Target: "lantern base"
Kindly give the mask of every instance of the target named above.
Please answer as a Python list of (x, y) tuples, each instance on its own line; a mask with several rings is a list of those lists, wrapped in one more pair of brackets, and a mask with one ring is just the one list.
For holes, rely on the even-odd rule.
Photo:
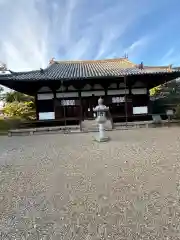
[(110, 140), (110, 138), (108, 137), (104, 137), (100, 138), (99, 136), (95, 136), (94, 139), (94, 141), (101, 142), (106, 142)]

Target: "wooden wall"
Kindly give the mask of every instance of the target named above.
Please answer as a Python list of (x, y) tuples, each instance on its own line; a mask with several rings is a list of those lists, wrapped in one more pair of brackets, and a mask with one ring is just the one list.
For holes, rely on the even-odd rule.
[(97, 101), (99, 97), (104, 98), (104, 103), (110, 107), (110, 111), (113, 117), (132, 117), (135, 115), (147, 115), (149, 112), (149, 93), (148, 89), (146, 85), (143, 81), (139, 81), (129, 82), (125, 85), (125, 83), (116, 81), (112, 82), (102, 82), (93, 84), (90, 82), (84, 82), (78, 85), (75, 80), (72, 84), (56, 86), (56, 88), (48, 86), (44, 86), (39, 89), (38, 90), (36, 98), (37, 98), (37, 118), (40, 120), (44, 120), (48, 119), (52, 120), (57, 119), (78, 119), (93, 118), (93, 107), (97, 106)]

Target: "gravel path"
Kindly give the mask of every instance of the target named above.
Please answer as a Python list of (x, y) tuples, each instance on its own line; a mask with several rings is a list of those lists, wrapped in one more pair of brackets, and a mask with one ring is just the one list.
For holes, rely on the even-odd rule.
[(176, 240), (180, 238), (180, 128), (162, 128), (158, 129), (148, 129), (108, 132), (112, 140), (108, 143), (99, 144), (92, 141), (92, 134), (81, 134), (63, 135), (59, 134), (21, 137), (0, 137), (0, 239), (33, 240), (77, 240), (120, 239), (127, 240), (169, 239)]

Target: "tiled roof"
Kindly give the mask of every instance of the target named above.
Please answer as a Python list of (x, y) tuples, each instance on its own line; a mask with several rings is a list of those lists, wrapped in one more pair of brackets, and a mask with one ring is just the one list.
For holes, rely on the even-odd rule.
[[(92, 78), (115, 77), (119, 77), (135, 75), (150, 74), (157, 74), (169, 72), (169, 68), (159, 67), (145, 67), (141, 71), (137, 66), (126, 59), (111, 59), (109, 60), (85, 61), (69, 61), (55, 62), (50, 65), (45, 69), (35, 71), (25, 72), (12, 72), (11, 74), (1, 75), (0, 79), (4, 77), (5, 79), (22, 80), (71, 80)], [(171, 69), (170, 72), (180, 72), (179, 70), (175, 70)]]

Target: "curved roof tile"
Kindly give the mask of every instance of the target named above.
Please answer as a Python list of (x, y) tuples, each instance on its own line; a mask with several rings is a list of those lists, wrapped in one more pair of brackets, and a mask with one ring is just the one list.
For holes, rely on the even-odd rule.
[(164, 67), (144, 67), (143, 69), (139, 69), (138, 66), (132, 63), (127, 59), (109, 59), (107, 60), (83, 61), (64, 61), (54, 62), (45, 69), (38, 70), (34, 71), (24, 72), (11, 72), (11, 74), (5, 74), (0, 75), (0, 79), (4, 77), (7, 79), (20, 80), (71, 80), (82, 79), (92, 78), (115, 77), (121, 77), (134, 75), (166, 73), (170, 72), (179, 72), (179, 69), (171, 69)]

